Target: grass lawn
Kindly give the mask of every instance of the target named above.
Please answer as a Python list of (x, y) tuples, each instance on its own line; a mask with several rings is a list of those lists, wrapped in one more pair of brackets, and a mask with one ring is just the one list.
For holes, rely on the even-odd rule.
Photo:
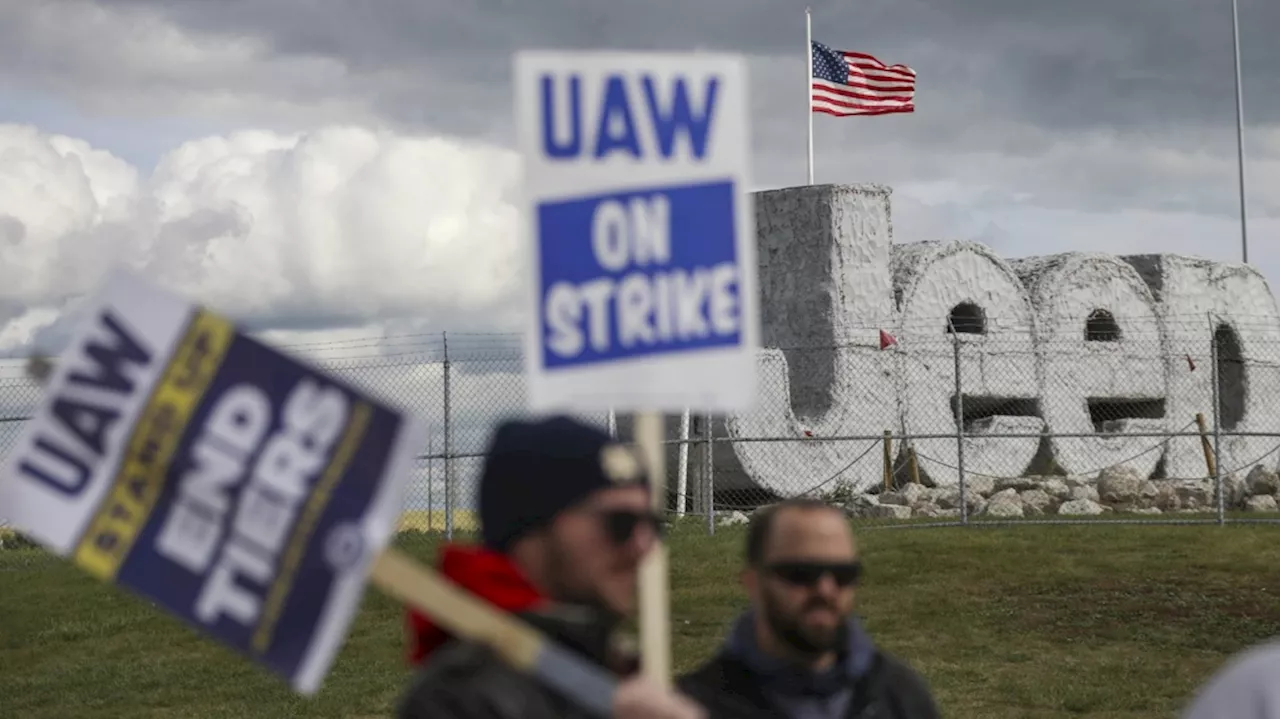
[[(1280, 565), (1276, 561), (1280, 526), (1043, 526), (863, 531), (861, 535), (869, 572), (859, 605), (874, 638), (918, 667), (931, 682), (946, 717), (983, 719), (1057, 717), (1169, 717), (1229, 654), (1280, 631)], [(69, 565), (34, 550), (0, 551), (0, 718), (137, 717), (386, 717), (407, 677), (402, 661), (402, 617), (399, 607), (372, 591), (325, 686), (314, 700), (295, 699), (280, 681), (122, 592), (94, 582)], [(677, 528), (672, 541), (673, 651), (678, 669), (688, 668), (713, 650), (733, 613), (744, 605), (735, 581), (743, 534), (740, 527), (724, 528), (711, 538), (695, 523)], [(426, 559), (435, 545), (421, 537), (401, 539), (404, 547)]]
[[(399, 527), (400, 531), (437, 532), (445, 532), (449, 518), (445, 510), (410, 510), (401, 514)], [(453, 527), (455, 531), (475, 531), (480, 528), (474, 511), (460, 509), (453, 512)]]

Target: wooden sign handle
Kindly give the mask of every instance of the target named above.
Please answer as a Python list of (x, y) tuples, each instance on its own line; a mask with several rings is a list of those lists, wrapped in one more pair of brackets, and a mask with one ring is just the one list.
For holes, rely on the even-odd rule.
[(370, 575), (371, 582), (386, 594), (431, 616), (433, 620), (456, 636), (464, 637), (487, 645), (512, 667), (530, 674), (599, 717), (611, 717), (617, 681), (610, 673), (553, 642), (524, 622), (481, 601), (398, 550), (388, 547), (375, 562)]
[[(666, 543), (659, 541), (647, 555), (641, 565), (639, 577), (639, 621), (642, 670), (646, 676), (667, 689), (672, 687), (670, 646), (669, 591), (669, 569)], [(654, 510), (665, 514), (667, 509), (665, 451), (662, 442), (664, 431), (663, 415), (655, 412), (638, 413), (635, 419), (635, 439), (648, 467)]]

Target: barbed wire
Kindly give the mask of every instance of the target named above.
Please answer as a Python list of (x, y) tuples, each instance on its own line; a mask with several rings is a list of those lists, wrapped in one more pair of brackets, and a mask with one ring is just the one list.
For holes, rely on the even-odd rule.
[(469, 332), (435, 331), (433, 332), (423, 332), (392, 334), (372, 334), (344, 339), (339, 339), (301, 343), (287, 343), (278, 346), (290, 349), (321, 346), (337, 346), (352, 343), (377, 342), (413, 338), (431, 338), (431, 341), (444, 341), (445, 337), (488, 338), (501, 338), (512, 341), (518, 341), (522, 339), (522, 333), (516, 332)]
[[(1184, 328), (1199, 338), (1212, 323), (1208, 315), (1130, 315), (1119, 318), (1129, 325), (1149, 320), (1157, 321), (1159, 329), (1141, 332), (1128, 327), (1111, 341), (1085, 341), (1089, 316), (1055, 318), (1054, 327), (1075, 322), (1082, 328), (1079, 336), (1044, 337), (1040, 323), (1012, 324), (993, 320), (989, 325), (996, 332), (949, 334), (944, 324), (932, 320), (895, 321), (842, 329), (847, 335), (822, 345), (781, 343), (769, 348), (790, 353), (870, 349), (881, 350), (877, 336), (880, 331), (901, 334), (888, 350), (893, 354), (909, 354), (909, 350), (960, 346), (963, 350), (979, 344), (984, 355), (992, 357), (1031, 356), (1053, 351), (1058, 347), (1116, 347), (1117, 353), (1137, 359), (1177, 361), (1185, 347), (1163, 347)], [(402, 366), (419, 363), (438, 363), (445, 358), (446, 343), (450, 360), (519, 359), (523, 353), (523, 334), (518, 332), (420, 332), (372, 333), (351, 337), (274, 344), (282, 350), (304, 354), (321, 363), (379, 363), (383, 366)], [(1280, 317), (1235, 315), (1218, 319), (1238, 330), (1264, 328), (1274, 332), (1280, 344)], [(1237, 362), (1265, 368), (1280, 368), (1280, 359), (1219, 357), (1221, 363)], [(19, 377), (0, 375), (0, 379), (19, 379), (25, 358), (0, 359), (0, 373), (7, 371), (19, 373)], [(1017, 339), (1020, 333), (1035, 346), (1027, 348), (1005, 346), (1006, 342)], [(1149, 352), (1133, 351), (1133, 345), (1158, 341), (1162, 346)], [(349, 354), (375, 348), (405, 351)], [(415, 362), (387, 362), (388, 358), (415, 358)]]

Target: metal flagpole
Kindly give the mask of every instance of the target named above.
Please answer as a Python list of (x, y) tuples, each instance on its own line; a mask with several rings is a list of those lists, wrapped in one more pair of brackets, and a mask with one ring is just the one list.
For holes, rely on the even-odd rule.
[(807, 184), (814, 185), (814, 141), (812, 95), (813, 48), (812, 39), (811, 16), (810, 8), (806, 7), (806, 85), (807, 133)]
[(1233, 43), (1235, 78), (1236, 116), (1239, 203), (1240, 215), (1240, 227), (1242, 262), (1248, 263), (1247, 199), (1246, 192), (1242, 84), (1241, 61), (1239, 43), (1239, 17), (1237, 0), (1231, 0), (1233, 27)]

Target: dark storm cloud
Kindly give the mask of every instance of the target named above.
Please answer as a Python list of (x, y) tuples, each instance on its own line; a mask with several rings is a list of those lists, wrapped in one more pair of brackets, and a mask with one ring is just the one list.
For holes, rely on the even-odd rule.
[[(1114, 128), (1127, 129), (1230, 123), (1233, 113), (1230, 10), (1228, 1), (1170, 0), (860, 0), (813, 1), (816, 38), (832, 45), (862, 49), (918, 68), (922, 107), (980, 108), (987, 114), (1026, 120), (1046, 129)], [(471, 101), (501, 108), (506, 101), (510, 51), (527, 47), (613, 47), (639, 49), (726, 49), (756, 55), (793, 55), (803, 52), (803, 4), (782, 0), (497, 0), (486, 2), (404, 0), (220, 0), (113, 0), (110, 4), (154, 7), (190, 29), (260, 37), (282, 53), (321, 54), (343, 59), (357, 73), (397, 68), (427, 79), (453, 79), (466, 86), (493, 88)], [(1264, 0), (1240, 0), (1248, 117), (1254, 122), (1280, 122), (1280, 45), (1271, 40), (1280, 23), (1280, 3)], [(414, 107), (412, 98), (396, 97), (400, 115)]]
[[(909, 63), (919, 71), (918, 111), (910, 115), (851, 119), (815, 118), (818, 182), (862, 180), (901, 185), (926, 179), (974, 188), (964, 203), (978, 211), (1020, 206), (1105, 212), (1131, 208), (1229, 215), (1234, 212), (1234, 105), (1228, 0), (1071, 0), (822, 0), (813, 2), (815, 38), (835, 46), (873, 52), (885, 61)], [(534, 47), (733, 50), (751, 55), (755, 179), (761, 187), (804, 182), (803, 4), (789, 0), (434, 0), (100, 0), (100, 8), (158, 13), (200, 41), (256, 39), (265, 46), (261, 72), (233, 71), (176, 66), (164, 77), (137, 78), (150, 64), (108, 75), (114, 65), (84, 48), (61, 48), (42, 41), (35, 26), (5, 21), (5, 16), (35, 13), (35, 3), (0, 7), (0, 63), (16, 53), (32, 76), (108, 89), (123, 98), (164, 80), (208, 94), (247, 92), (244, 105), (291, 97), (302, 107), (323, 101), (364, 103), (381, 119), (405, 129), (470, 136), (510, 145), (513, 139), (509, 80), (511, 50)], [(1280, 153), (1280, 144), (1265, 145), (1259, 131), (1265, 123), (1280, 125), (1280, 46), (1269, 37), (1280, 25), (1280, 2), (1241, 0), (1248, 124), (1254, 133), (1254, 195), (1265, 188), (1280, 165), (1262, 166)], [(1280, 197), (1252, 197), (1254, 212), (1280, 212)]]

